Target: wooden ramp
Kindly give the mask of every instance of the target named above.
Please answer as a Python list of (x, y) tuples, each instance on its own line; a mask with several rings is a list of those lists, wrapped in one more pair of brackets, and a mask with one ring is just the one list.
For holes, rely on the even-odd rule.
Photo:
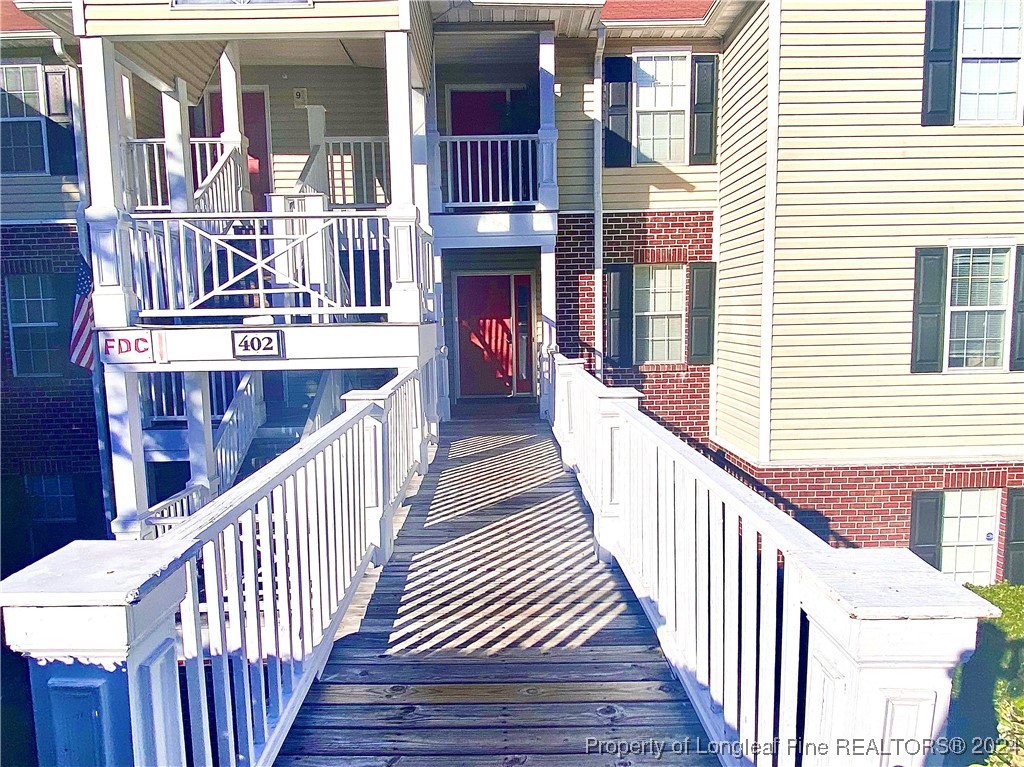
[[(644, 765), (719, 765), (716, 757), (706, 752), (707, 738), (683, 689), (673, 676), (639, 603), (619, 570), (595, 561), (591, 519), (574, 478), (562, 470), (558, 449), (547, 425), (534, 416), (490, 417), (447, 422), (435, 459), (409, 507), (389, 564), (366, 577), (340, 632), (321, 682), (315, 683), (276, 761), (280, 767), (449, 767), (478, 765), (572, 767)], [(607, 753), (629, 747), (630, 754)]]

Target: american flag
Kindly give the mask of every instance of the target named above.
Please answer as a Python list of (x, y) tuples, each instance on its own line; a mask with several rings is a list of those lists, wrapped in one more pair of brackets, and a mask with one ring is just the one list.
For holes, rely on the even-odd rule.
[(94, 326), (93, 319), (92, 293), (93, 285), (91, 268), (86, 259), (82, 258), (77, 272), (75, 301), (73, 311), (71, 329), (70, 358), (71, 362), (92, 371), (95, 363), (92, 339)]

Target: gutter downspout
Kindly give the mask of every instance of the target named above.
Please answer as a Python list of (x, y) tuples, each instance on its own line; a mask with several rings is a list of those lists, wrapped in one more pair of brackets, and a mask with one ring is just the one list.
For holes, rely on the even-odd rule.
[(593, 343), (595, 362), (595, 373), (599, 379), (603, 379), (604, 360), (604, 291), (603, 268), (603, 73), (603, 59), (606, 37), (606, 29), (601, 24), (597, 31), (597, 43), (594, 59), (594, 86), (593, 155), (594, 253), (593, 274), (594, 296), (594, 334)]
[[(92, 266), (92, 262), (85, 211), (89, 203), (88, 169), (83, 165), (86, 154), (85, 129), (83, 114), (80, 67), (64, 46), (64, 41), (59, 37), (53, 39), (52, 44), (55, 53), (68, 67), (70, 91), (72, 106), (72, 123), (75, 140), (76, 168), (80, 198), (75, 217), (79, 249), (82, 257)], [(92, 388), (96, 418), (97, 435), (102, 496), (105, 516), (108, 522), (107, 528), (109, 536), (109, 522), (115, 515), (112, 487), (112, 476), (109, 425), (102, 368), (99, 357), (98, 336), (93, 332), (93, 353)]]

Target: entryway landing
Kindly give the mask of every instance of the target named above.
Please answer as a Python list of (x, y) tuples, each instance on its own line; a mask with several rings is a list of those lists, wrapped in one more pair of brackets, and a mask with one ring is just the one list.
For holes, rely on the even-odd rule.
[[(617, 567), (596, 561), (591, 517), (574, 477), (564, 471), (556, 443), (532, 402), (506, 398), (503, 402), (468, 402), (456, 408), (457, 417), (444, 425), (435, 460), (410, 503), (389, 563), (366, 576), (340, 629), (323, 678), (312, 687), (276, 763), (282, 767), (440, 767), (492, 765), (563, 767), (661, 764), (652, 747), (708, 740), (681, 685), (675, 680), (640, 604)], [(692, 751), (684, 756), (668, 754), (668, 763), (712, 767), (717, 758)], [(647, 752), (622, 757), (617, 748), (647, 742)]]

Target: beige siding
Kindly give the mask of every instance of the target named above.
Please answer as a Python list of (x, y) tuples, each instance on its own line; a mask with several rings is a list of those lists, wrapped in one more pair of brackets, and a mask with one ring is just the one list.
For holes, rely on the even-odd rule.
[(411, 3), (411, 45), (418, 76), (414, 75), (414, 87), (421, 87), (428, 92), (432, 81), (434, 57), (433, 44), (433, 19), (429, 3), (417, 0)]
[(91, 36), (129, 36), (142, 37), (154, 35), (216, 36), (310, 34), (394, 30), (398, 29), (398, 1), (394, 0), (319, 0), (309, 6), (290, 7), (286, 5), (257, 6), (246, 4), (235, 6), (214, 5), (173, 8), (168, 0), (84, 0), (85, 34)]
[[(713, 208), (718, 206), (718, 189), (719, 179), (718, 166), (645, 165), (628, 168), (605, 168), (603, 174), (603, 203), (605, 211), (650, 209), (657, 210), (677, 210)], [(633, 48), (688, 47), (695, 53), (719, 52), (720, 48), (714, 40), (632, 40), (614, 39), (607, 42), (605, 57), (629, 55)]]
[(557, 180), (559, 187), (559, 205), (562, 210), (593, 210), (593, 135), (595, 114), (594, 83), (593, 73), (595, 49), (595, 41), (560, 38), (556, 39), (556, 85), (555, 118), (558, 131), (557, 158)]
[(357, 67), (323, 66), (290, 67), (266, 66), (254, 66), (242, 68), (244, 86), (268, 86), (270, 95), (270, 119), (273, 183), (274, 192), (286, 192), (292, 189), (309, 154), (307, 110), (294, 108), (292, 88), (303, 87), (307, 89), (308, 103), (323, 105), (326, 109), (327, 136), (385, 136), (387, 131), (384, 69)]
[(80, 197), (77, 176), (24, 176), (4, 175), (0, 180), (0, 216), (4, 221), (74, 219)]
[(718, 158), (721, 168), (720, 244), (718, 274), (716, 376), (716, 434), (727, 444), (752, 456), (758, 456), (760, 427), (760, 347), (766, 182), (768, 93), (769, 81), (767, 62), (769, 10), (767, 2), (754, 11), (727, 45), (721, 61)]
[(132, 76), (132, 103), (135, 126), (135, 133), (137, 138), (161, 138), (164, 134), (162, 104), (161, 93), (137, 76)]
[(824, 463), (1024, 455), (1024, 374), (991, 372), (909, 374), (915, 246), (943, 246), (950, 237), (1009, 236), (1024, 244), (1024, 127), (924, 127), (920, 126), (924, 1), (887, 2), (884, 15), (866, 11), (853, 2), (827, 4), (785, 0), (782, 10), (780, 124), (772, 390), (772, 460)]

